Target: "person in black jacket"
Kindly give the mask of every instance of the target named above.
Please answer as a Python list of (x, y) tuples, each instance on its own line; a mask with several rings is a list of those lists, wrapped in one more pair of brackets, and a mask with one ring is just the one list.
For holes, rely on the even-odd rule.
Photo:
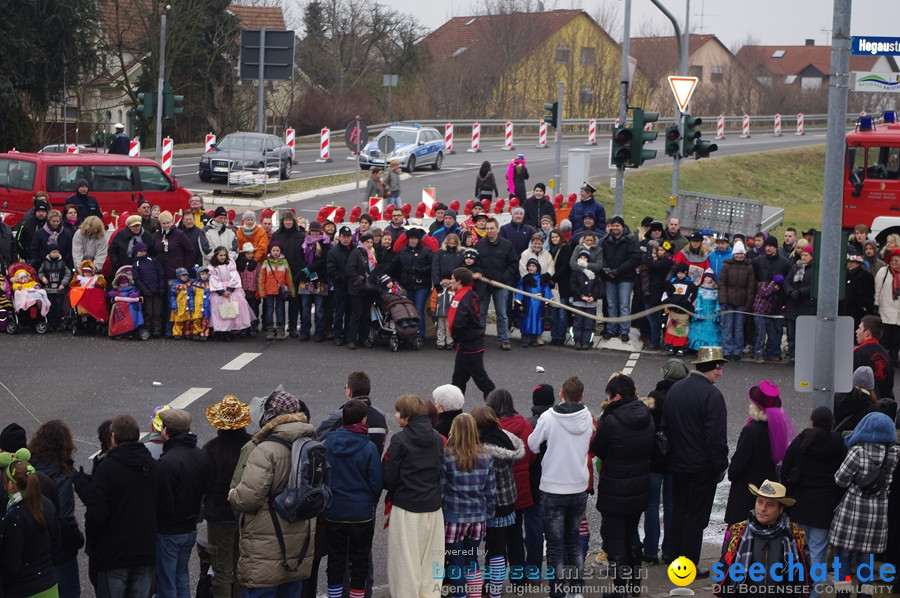
[(871, 367), (875, 381), (875, 389), (879, 398), (894, 398), (894, 369), (888, 351), (879, 341), (883, 332), (883, 324), (881, 318), (875, 315), (867, 315), (862, 318), (855, 332), (857, 345), (853, 352), (853, 365), (854, 369), (864, 365)]
[[(348, 376), (345, 386), (346, 401), (355, 400), (361, 400), (367, 405), (366, 422), (368, 429), (367, 437), (378, 451), (379, 456), (383, 455), (384, 445), (387, 434), (387, 425), (384, 412), (373, 406), (370, 396), (371, 390), (371, 379), (368, 373), (364, 371), (353, 371)], [(323, 441), (329, 433), (343, 426), (343, 408), (346, 403), (329, 414), (318, 426), (316, 432), (316, 440)]]
[(808, 245), (800, 250), (800, 259), (792, 265), (791, 269), (785, 279), (784, 291), (786, 300), (786, 305), (784, 313), (784, 319), (788, 342), (790, 363), (794, 364), (796, 336), (796, 317), (803, 315), (816, 315), (816, 303), (811, 296), (813, 281), (813, 247)]
[(455, 234), (448, 234), (445, 238), (439, 250), (434, 254), (431, 271), (432, 286), (440, 292), (449, 284), (451, 275), (453, 270), (462, 265), (463, 260), (459, 237)]
[[(673, 266), (673, 262), (670, 252), (672, 248), (671, 243), (664, 241), (660, 244), (655, 241), (649, 241), (647, 247), (648, 251), (644, 259), (644, 267), (641, 271), (641, 290), (644, 296), (644, 305), (648, 309), (660, 306), (662, 296), (668, 286), (668, 273)], [(662, 311), (655, 311), (647, 315), (650, 326), (649, 350), (659, 350), (661, 346), (663, 317)]]
[(617, 592), (630, 592), (638, 589), (630, 584), (641, 564), (641, 544), (638, 529), (640, 517), (647, 506), (651, 457), (655, 442), (655, 424), (647, 405), (638, 399), (633, 379), (625, 374), (614, 374), (606, 386), (607, 399), (602, 406), (603, 412), (598, 420), (596, 432), (591, 443), (591, 452), (602, 461), (597, 487), (597, 508), (602, 514), (601, 533), (609, 561), (614, 568), (612, 572), (613, 582)]
[(834, 403), (834, 431), (839, 433), (852, 431), (863, 418), (870, 413), (878, 411), (878, 397), (875, 391), (875, 380), (873, 370), (868, 366), (860, 366), (854, 370), (852, 380), (853, 388), (848, 392), (835, 394)]
[[(42, 228), (47, 221), (48, 215), (51, 208), (49, 201), (49, 197), (44, 191), (40, 191), (34, 195), (33, 204), (33, 208), (24, 215), (21, 222), (17, 226), (15, 231), (15, 238), (18, 246), (17, 251), (20, 259), (24, 261), (30, 262), (32, 258), (31, 249), (33, 240), (38, 230)], [(41, 259), (45, 256), (40, 256)]]
[[(514, 280), (518, 273), (518, 263), (519, 257), (510, 241), (500, 236), (500, 229), (498, 221), (494, 218), (489, 218), (486, 224), (486, 236), (477, 242), (475, 246), (479, 256), (479, 264), (482, 269), (484, 278), (509, 285), (511, 280)], [(492, 299), (497, 319), (497, 332), (502, 350), (510, 350), (509, 339), (509, 323), (507, 313), (507, 303), (510, 295), (507, 289), (486, 284), (484, 294), (478, 296), (483, 311), (481, 315), (482, 327), (486, 323), (487, 309)]]
[(524, 200), (521, 205), (524, 210), (524, 223), (536, 230), (541, 230), (541, 218), (546, 215), (550, 217), (554, 227), (556, 224), (556, 214), (553, 204), (546, 195), (546, 187), (544, 183), (537, 183), (534, 187), (532, 196)]
[[(300, 273), (307, 264), (305, 259), (303, 246), (306, 235), (305, 229), (301, 227), (292, 210), (286, 209), (281, 212), (281, 218), (278, 229), (273, 233), (271, 241), (279, 241), (282, 245), (282, 253), (287, 260), (292, 274), (295, 288), (300, 280)], [(298, 338), (298, 318), (302, 302), (302, 296), (294, 296), (288, 300), (288, 333), (291, 338)]]
[(347, 260), (346, 272), (347, 284), (347, 292), (349, 299), (349, 317), (347, 341), (348, 349), (354, 350), (360, 345), (368, 348), (373, 345), (369, 338), (370, 324), (369, 315), (373, 297), (366, 288), (365, 279), (371, 277), (374, 267), (374, 236), (368, 232), (361, 235), (359, 245), (352, 250)]
[(339, 228), (337, 242), (333, 243), (326, 259), (328, 277), (334, 305), (332, 333), (335, 345), (340, 346), (350, 337), (349, 323), (347, 263), (350, 256), (354, 250), (351, 246), (352, 236), (352, 230), (346, 225)]
[(834, 418), (830, 409), (821, 405), (812, 411), (810, 427), (802, 431), (790, 444), (785, 455), (781, 472), (782, 481), (796, 502), (791, 511), (790, 520), (806, 532), (806, 541), (810, 550), (811, 564), (826, 563), (829, 531), (835, 510), (844, 494), (844, 490), (835, 484), (834, 477), (848, 450), (840, 434), (832, 431)]
[[(603, 254), (603, 271), (605, 283), (605, 293), (609, 317), (629, 317), (631, 313), (632, 293), (637, 274), (637, 268), (640, 263), (641, 254), (638, 240), (631, 234), (622, 217), (617, 215), (611, 218), (609, 222), (610, 232), (600, 241)], [(615, 336), (617, 328), (622, 343), (628, 343), (631, 321), (607, 324), (603, 337), (606, 341)]]
[(157, 549), (156, 540), (158, 518), (171, 518), (173, 510), (172, 494), (160, 464), (153, 460), (145, 445), (139, 442), (140, 428), (133, 416), (120, 413), (113, 418), (110, 427), (110, 450), (106, 458), (98, 464), (94, 472), (86, 506), (85, 523), (87, 552), (97, 573), (97, 595), (102, 597), (127, 595), (146, 596), (150, 594)]
[(172, 494), (174, 507), (171, 513), (161, 513), (157, 521), (157, 582), (156, 593), (159, 598), (174, 598), (191, 595), (189, 568), (190, 557), (196, 540), (196, 524), (200, 517), (202, 497), (210, 490), (213, 478), (212, 466), (203, 450), (197, 447), (198, 436), (190, 432), (192, 417), (188, 411), (180, 409), (169, 409), (159, 412), (162, 422), (163, 452), (159, 459), (163, 474)]
[(426, 328), (425, 315), (425, 308), (432, 289), (432, 271), (433, 252), (420, 241), (426, 232), (422, 229), (413, 227), (406, 231), (407, 245), (400, 250), (391, 266), (394, 277), (407, 292), (419, 315), (418, 340), (420, 347), (424, 345)]
[(71, 204), (76, 207), (78, 214), (78, 223), (82, 222), (89, 216), (95, 216), (102, 219), (102, 211), (97, 199), (88, 194), (89, 190), (88, 180), (81, 178), (76, 182), (76, 193), (67, 199), (65, 204)]
[(472, 287), (474, 274), (464, 266), (454, 270), (451, 277), (451, 289), (455, 294), (448, 315), (448, 329), (456, 347), (456, 356), (452, 384), (458, 387), (464, 394), (468, 380), (472, 378), (485, 398), (496, 386), (485, 371), (483, 358), (485, 347), (484, 339), (485, 329), (480, 312), (480, 301)]
[(241, 402), (234, 395), (226, 395), (223, 400), (207, 407), (206, 418), (216, 430), (216, 437), (204, 444), (203, 450), (213, 468), (211, 485), (204, 499), (204, 511), (207, 524), (209, 548), (213, 573), (212, 580), (212, 595), (216, 598), (230, 598), (240, 591), (236, 578), (237, 568), (239, 532), (237, 519), (227, 500), (231, 479), (238, 462), (242, 447), (252, 439), (246, 428), (250, 422), (249, 405)]
[[(854, 325), (858, 326), (864, 316), (879, 313), (875, 301), (876, 290), (874, 275), (863, 266), (864, 258), (858, 254), (851, 254), (847, 256), (845, 281), (846, 280), (844, 299), (839, 302), (839, 315), (846, 315), (854, 318)], [(886, 348), (891, 349), (889, 345), (890, 341), (886, 339)], [(897, 355), (892, 353), (891, 357), (896, 360)]]
[(332, 245), (330, 240), (324, 233), (321, 223), (315, 220), (309, 223), (308, 232), (305, 236), (302, 247), (303, 255), (300, 269), (295, 276), (295, 284), (300, 301), (301, 311), (299, 339), (303, 342), (309, 341), (311, 335), (313, 314), (311, 307), (315, 306), (315, 342), (322, 342), (326, 337), (325, 324), (325, 301), (328, 295), (327, 257)]

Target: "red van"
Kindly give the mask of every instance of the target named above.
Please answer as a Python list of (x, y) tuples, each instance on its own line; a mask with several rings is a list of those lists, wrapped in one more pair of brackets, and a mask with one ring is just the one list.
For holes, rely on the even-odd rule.
[(175, 212), (189, 207), (190, 190), (178, 186), (177, 180), (163, 172), (158, 163), (148, 159), (111, 154), (13, 153), (0, 153), (0, 211), (22, 214), (33, 208), (33, 194), (42, 190), (49, 194), (53, 208), (62, 209), (68, 197), (76, 193), (76, 182), (84, 177), (89, 183), (89, 194), (96, 198), (104, 212), (135, 213), (139, 199), (145, 199), (152, 205), (159, 205), (161, 209)]

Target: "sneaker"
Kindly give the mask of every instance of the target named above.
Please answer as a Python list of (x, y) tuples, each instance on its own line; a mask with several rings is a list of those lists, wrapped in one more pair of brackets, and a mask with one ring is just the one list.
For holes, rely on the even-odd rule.
[(628, 334), (622, 334), (620, 337), (621, 342), (626, 343), (630, 343), (630, 338)]
[(676, 356), (680, 357), (684, 356), (685, 352), (683, 349), (680, 349), (676, 351)]
[(511, 350), (510, 343), (508, 342), (501, 342), (500, 345), (501, 350), (505, 351), (509, 351)]

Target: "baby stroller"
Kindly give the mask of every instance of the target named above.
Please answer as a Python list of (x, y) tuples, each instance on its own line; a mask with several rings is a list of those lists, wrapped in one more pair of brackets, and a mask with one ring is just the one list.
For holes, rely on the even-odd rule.
[(95, 331), (102, 328), (97, 324), (106, 324), (109, 318), (109, 313), (106, 301), (106, 281), (102, 274), (95, 273), (95, 267), (92, 261), (84, 260), (79, 266), (78, 271), (71, 281), (68, 293), (71, 310), (66, 322), (66, 327), (71, 330), (72, 335), (78, 334), (79, 330), (86, 331)]
[(144, 322), (141, 305), (142, 299), (133, 283), (132, 268), (129, 264), (119, 268), (113, 278), (113, 290), (108, 293), (112, 306), (109, 317), (109, 337), (117, 339), (124, 338), (136, 331), (138, 340), (147, 341), (151, 335), (148, 329), (143, 328)]
[(11, 315), (7, 316), (6, 331), (11, 334), (15, 334), (22, 326), (33, 326), (37, 334), (44, 334), (48, 331), (49, 325), (47, 315), (50, 309), (50, 302), (46, 292), (39, 286), (37, 273), (31, 265), (24, 262), (14, 262), (8, 269), (12, 292), (12, 303), (13, 307)]
[(407, 296), (405, 291), (385, 274), (379, 281), (384, 291), (376, 297), (374, 310), (376, 327), (373, 332), (375, 336), (387, 337), (391, 351), (398, 351), (401, 341), (418, 350), (418, 328), (420, 316), (415, 308), (414, 304)]

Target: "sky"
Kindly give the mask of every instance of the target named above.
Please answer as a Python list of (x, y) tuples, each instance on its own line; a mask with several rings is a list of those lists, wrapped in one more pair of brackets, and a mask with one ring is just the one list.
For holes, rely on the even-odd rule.
[[(693, 33), (715, 34), (727, 47), (736, 50), (750, 38), (760, 45), (803, 45), (807, 38), (815, 40), (816, 45), (830, 44), (833, 19), (833, 0), (689, 0), (691, 10), (690, 25)], [(851, 36), (900, 36), (897, 16), (900, 5), (899, 0), (855, 0), (852, 4)], [(429, 30), (434, 30), (452, 17), (474, 14), (476, 7), (485, 5), (486, 0), (394, 0), (384, 3), (392, 8), (412, 14)], [(644, 31), (650, 34), (671, 35), (673, 30), (670, 22), (650, 0), (632, 0), (631, 35), (637, 38)], [(625, 4), (623, 0), (543, 0), (546, 10), (580, 8), (595, 16), (602, 6), (609, 5), (619, 12), (618, 31), (608, 31), (617, 41), (622, 38), (622, 18)], [(687, 0), (660, 0), (662, 4), (679, 20), (679, 24), (683, 28)]]

